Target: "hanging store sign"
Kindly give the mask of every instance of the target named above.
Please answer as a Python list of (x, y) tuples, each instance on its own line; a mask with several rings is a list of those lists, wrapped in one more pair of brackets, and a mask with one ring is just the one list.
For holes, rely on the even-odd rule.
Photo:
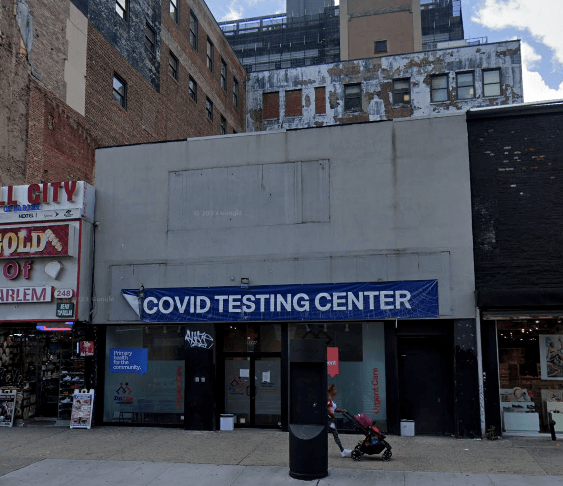
[(94, 208), (94, 188), (83, 181), (67, 181), (28, 185), (0, 187), (0, 222), (46, 222), (54, 220), (83, 219), (93, 220)]
[(393, 282), (264, 286), (245, 289), (235, 287), (144, 289), (140, 297), (138, 289), (123, 289), (122, 294), (142, 321), (162, 323), (173, 322), (229, 322), (252, 321), (317, 321), (425, 318), (436, 318), (439, 312), (438, 303), (438, 282), (434, 280), (421, 281), (403, 281)]
[(0, 228), (0, 259), (14, 259), (36, 257), (69, 256), (73, 256), (75, 244), (74, 243), (75, 235), (74, 228), (67, 224), (51, 224), (53, 225), (12, 227), (8, 226)]
[(333, 378), (339, 374), (339, 347), (327, 347), (327, 374)]

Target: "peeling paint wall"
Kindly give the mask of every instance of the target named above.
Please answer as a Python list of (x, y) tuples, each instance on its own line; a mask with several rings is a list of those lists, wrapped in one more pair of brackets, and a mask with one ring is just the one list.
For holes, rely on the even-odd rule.
[[(251, 73), (247, 85), (247, 131), (275, 130), (381, 120), (416, 116), (425, 116), (464, 111), (471, 107), (504, 105), (523, 102), (523, 92), (520, 41), (516, 40), (475, 46), (447, 49), (297, 68)], [(431, 76), (436, 74), (448, 74), (449, 88), (449, 101), (440, 103), (430, 103), (430, 88)], [(344, 85), (361, 82), (362, 92), (362, 108), (360, 112), (347, 113), (344, 109)], [(474, 71), (475, 87), (475, 98), (457, 101), (456, 73)], [(285, 90), (302, 89), (304, 108), (301, 117), (285, 117)], [(500, 68), (501, 96), (483, 97), (483, 70)], [(393, 105), (393, 79), (410, 78), (411, 104)], [(262, 119), (263, 93), (279, 92), (280, 112), (278, 119)], [(315, 99), (315, 89), (319, 87), (326, 87), (325, 114), (313, 109), (321, 102)]]

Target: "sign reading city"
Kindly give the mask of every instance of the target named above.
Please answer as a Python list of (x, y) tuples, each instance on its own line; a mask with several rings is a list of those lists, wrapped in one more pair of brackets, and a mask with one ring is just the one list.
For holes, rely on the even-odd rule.
[(0, 187), (0, 222), (27, 222), (34, 223), (53, 220), (78, 219), (83, 218), (92, 220), (94, 212), (94, 188), (85, 182), (81, 181), (67, 181), (65, 182), (54, 182), (50, 183)]
[(139, 289), (122, 289), (122, 294), (142, 321), (162, 323), (173, 322), (216, 322), (271, 321), (367, 320), (397, 318), (435, 318), (439, 315), (438, 298), (438, 282), (434, 280), (421, 281), (406, 281), (392, 282), (263, 286), (244, 289), (236, 287), (192, 288), (144, 289), (141, 298)]

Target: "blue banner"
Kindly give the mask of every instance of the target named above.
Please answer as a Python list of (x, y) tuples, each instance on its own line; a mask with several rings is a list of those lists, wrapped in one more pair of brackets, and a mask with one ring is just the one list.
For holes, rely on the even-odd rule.
[(144, 289), (142, 296), (139, 289), (122, 289), (122, 294), (143, 321), (152, 323), (275, 321), (319, 321), (397, 319), (411, 319), (436, 318), (439, 312), (438, 301), (438, 282), (434, 280), (421, 281), (403, 281), (379, 283), (355, 283), (265, 286), (247, 288), (231, 287)]
[(110, 348), (109, 365), (109, 371), (112, 373), (137, 373), (144, 375), (148, 370), (148, 348)]

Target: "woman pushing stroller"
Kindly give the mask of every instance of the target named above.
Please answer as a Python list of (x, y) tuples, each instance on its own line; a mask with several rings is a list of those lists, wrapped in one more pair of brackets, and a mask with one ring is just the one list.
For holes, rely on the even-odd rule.
[(334, 399), (337, 394), (337, 388), (335, 384), (332, 384), (328, 386), (327, 392), (328, 390), (327, 410), (329, 417), (329, 425), (328, 430), (333, 436), (335, 441), (341, 452), (342, 457), (350, 457), (352, 451), (344, 448), (340, 440), (336, 427), (335, 420), (336, 420), (335, 413), (344, 413), (347, 411), (343, 409), (338, 409)]

